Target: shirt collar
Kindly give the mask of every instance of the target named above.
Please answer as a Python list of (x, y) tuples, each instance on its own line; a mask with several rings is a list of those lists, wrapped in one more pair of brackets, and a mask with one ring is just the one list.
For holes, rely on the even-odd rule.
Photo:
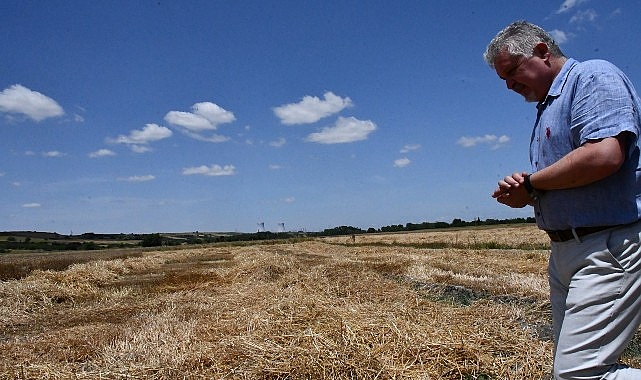
[(546, 96), (537, 106), (538, 109), (547, 102), (549, 98), (554, 97), (558, 97), (561, 93), (564, 86), (566, 82), (570, 72), (574, 66), (579, 62), (574, 59), (568, 58), (555, 78)]

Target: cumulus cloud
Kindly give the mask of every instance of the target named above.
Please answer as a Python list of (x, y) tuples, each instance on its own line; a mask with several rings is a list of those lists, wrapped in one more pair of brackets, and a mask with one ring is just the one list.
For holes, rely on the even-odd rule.
[(205, 118), (199, 115), (193, 113), (181, 111), (171, 111), (165, 115), (164, 120), (173, 125), (177, 125), (192, 131), (199, 131), (206, 130), (215, 129), (211, 122)]
[(236, 120), (233, 112), (227, 110), (211, 102), (200, 102), (193, 105), (190, 112), (180, 111), (170, 111), (165, 115), (164, 120), (172, 125), (180, 128), (183, 133), (190, 137), (200, 141), (211, 142), (223, 142), (229, 140), (227, 137), (215, 134), (209, 136), (202, 133), (218, 129), (219, 125), (232, 122)]
[(0, 92), (0, 112), (12, 114), (22, 114), (38, 122), (48, 118), (62, 116), (64, 112), (63, 108), (54, 100), (38, 92), (29, 89), (19, 84), (16, 84)]
[(42, 204), (38, 203), (33, 202), (35, 203), (30, 203), (22, 204), (22, 206), (20, 207), (27, 208), (38, 208), (42, 206), (40, 205)]
[(135, 153), (140, 153), (140, 154), (152, 151), (152, 150), (149, 146), (145, 145), (129, 145), (129, 148)]
[(124, 144), (129, 146), (135, 153), (142, 153), (152, 150), (147, 146), (151, 142), (158, 141), (172, 136), (172, 131), (168, 128), (151, 123), (153, 124), (148, 124), (140, 130), (133, 130), (127, 135), (120, 135), (113, 139), (107, 139), (108, 142), (116, 144)]
[(234, 114), (211, 102), (202, 102), (192, 105), (192, 112), (176, 111), (171, 111), (166, 114), (164, 120), (171, 124), (182, 127), (193, 132), (200, 132), (208, 130), (213, 130), (217, 129), (218, 125), (232, 122), (236, 120)]
[(394, 167), (402, 168), (407, 166), (412, 162), (407, 158), (401, 158), (394, 161)]
[(199, 133), (195, 133), (187, 130), (183, 130), (183, 133), (188, 136), (196, 140), (205, 142), (218, 143), (224, 142), (230, 140), (230, 138), (229, 137), (217, 134), (213, 134), (208, 136), (203, 135)]
[(286, 143), (286, 139), (281, 137), (281, 138), (278, 139), (270, 142), (269, 143), (270, 146), (277, 148), (283, 147)]
[(236, 169), (233, 165), (229, 165), (221, 166), (216, 164), (211, 166), (201, 165), (203, 166), (184, 168), (182, 172), (183, 175), (194, 175), (217, 176), (227, 176), (236, 174)]
[(119, 179), (122, 181), (137, 183), (151, 181), (155, 179), (155, 176), (151, 175), (144, 175), (142, 176), (133, 176), (122, 178)]
[(108, 149), (100, 149), (98, 150), (90, 153), (87, 155), (91, 158), (97, 158), (101, 157), (112, 156), (116, 155), (116, 153)]
[(588, 9), (583, 11), (579, 11), (574, 15), (570, 18), (570, 23), (589, 23), (593, 22), (597, 19), (598, 15), (596, 11), (593, 9)]
[(483, 136), (470, 137), (466, 136), (460, 138), (456, 143), (466, 148), (473, 147), (484, 144), (486, 145), (490, 145), (492, 149), (497, 149), (503, 146), (509, 142), (510, 138), (505, 135), (499, 136), (487, 134)]
[(344, 118), (340, 116), (334, 126), (324, 128), (319, 132), (313, 133), (307, 136), (306, 141), (324, 144), (349, 143), (367, 139), (368, 135), (377, 129), (376, 124), (368, 120), (359, 120), (353, 117)]
[(558, 29), (554, 29), (554, 30), (549, 31), (549, 33), (557, 44), (563, 44), (569, 40), (572, 35), (571, 33), (567, 33), (563, 31)]
[(41, 154), (45, 157), (52, 158), (64, 157), (65, 155), (64, 153), (57, 151), (49, 151), (48, 152), (44, 152)]
[(280, 120), (282, 124), (288, 125), (309, 124), (314, 123), (321, 119), (338, 113), (348, 107), (352, 106), (352, 100), (348, 97), (342, 98), (329, 91), (324, 93), (324, 100), (314, 96), (304, 96), (301, 101), (297, 103), (286, 104), (273, 108), (273, 112)]
[(588, 0), (565, 0), (556, 12), (556, 14), (559, 14), (567, 12), (574, 8), (576, 6)]
[(407, 153), (411, 151), (417, 150), (421, 148), (421, 145), (419, 144), (406, 144), (400, 151), (400, 153)]

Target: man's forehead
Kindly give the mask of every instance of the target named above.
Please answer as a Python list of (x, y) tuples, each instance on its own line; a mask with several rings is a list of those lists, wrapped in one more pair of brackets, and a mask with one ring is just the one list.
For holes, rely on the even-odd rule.
[(498, 75), (502, 78), (504, 77), (506, 71), (508, 71), (512, 66), (517, 64), (519, 60), (522, 56), (520, 55), (511, 55), (508, 51), (504, 49), (497, 54), (494, 60), (494, 67)]
[(514, 55), (510, 53), (509, 52), (506, 48), (500, 50), (496, 56), (494, 61), (503, 63), (503, 64), (516, 62), (523, 56), (519, 54), (515, 55)]

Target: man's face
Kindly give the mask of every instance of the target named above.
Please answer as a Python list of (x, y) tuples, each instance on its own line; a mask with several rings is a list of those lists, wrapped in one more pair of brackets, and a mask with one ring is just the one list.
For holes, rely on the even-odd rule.
[(527, 102), (537, 102), (544, 99), (550, 87), (554, 77), (551, 73), (546, 57), (540, 57), (535, 54), (531, 57), (517, 56), (510, 55), (506, 50), (502, 50), (496, 57), (494, 64), (495, 69), (500, 78), (505, 80), (508, 89), (512, 90), (523, 96)]

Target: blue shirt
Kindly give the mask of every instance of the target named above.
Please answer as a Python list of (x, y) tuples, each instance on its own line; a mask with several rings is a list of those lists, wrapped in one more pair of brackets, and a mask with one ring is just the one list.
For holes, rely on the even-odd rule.
[(560, 230), (578, 227), (603, 226), (630, 223), (641, 219), (641, 168), (639, 162), (639, 138), (641, 131), (641, 101), (629, 80), (615, 65), (602, 60), (593, 60), (584, 62), (568, 59), (554, 80), (545, 99), (537, 105), (538, 112), (531, 138), (530, 157), (533, 173), (552, 164), (587, 141), (616, 136), (626, 131), (635, 135), (628, 142), (626, 160), (618, 172), (604, 179), (588, 185), (571, 189), (546, 191), (534, 202), (535, 215), (539, 228), (547, 230)]

